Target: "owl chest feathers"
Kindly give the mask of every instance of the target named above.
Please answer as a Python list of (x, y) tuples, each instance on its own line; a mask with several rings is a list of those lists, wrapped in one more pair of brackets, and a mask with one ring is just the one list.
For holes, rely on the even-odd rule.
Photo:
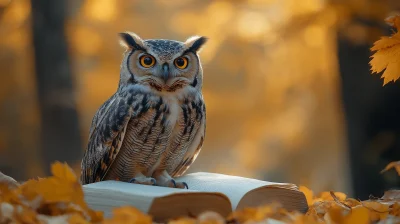
[(192, 91), (183, 92), (179, 94), (169, 94), (163, 95), (141, 90), (135, 90), (126, 96), (132, 103), (132, 115), (127, 125), (123, 141), (116, 160), (115, 166), (110, 174), (117, 172), (115, 175), (127, 180), (137, 172), (141, 172), (145, 175), (150, 176), (154, 171), (166, 169), (168, 173), (173, 175), (193, 161), (199, 150), (199, 145), (203, 142), (205, 127), (205, 107), (201, 95), (197, 92)]

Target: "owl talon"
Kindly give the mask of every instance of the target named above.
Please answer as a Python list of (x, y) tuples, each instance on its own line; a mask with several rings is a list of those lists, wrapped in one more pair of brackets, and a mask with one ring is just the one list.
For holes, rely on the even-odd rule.
[(129, 180), (129, 183), (140, 184), (147, 185), (151, 185), (156, 186), (156, 180), (153, 178), (143, 177), (139, 177), (137, 178), (133, 178)]
[(186, 182), (177, 182), (176, 184), (176, 188), (177, 188), (186, 189), (184, 188), (188, 189), (189, 189), (189, 188)]
[(171, 183), (172, 182), (174, 186), (172, 187), (176, 188), (176, 181), (173, 179), (171, 179)]

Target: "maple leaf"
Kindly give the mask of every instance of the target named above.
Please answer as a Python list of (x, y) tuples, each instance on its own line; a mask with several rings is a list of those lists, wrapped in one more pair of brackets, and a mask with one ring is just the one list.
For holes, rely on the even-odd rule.
[(387, 165), (381, 172), (382, 173), (387, 171), (392, 168), (396, 168), (395, 169), (400, 177), (400, 161), (394, 161), (396, 162), (392, 162)]
[(83, 190), (75, 175), (72, 170), (68, 165), (57, 162), (52, 165), (51, 169), (53, 176), (37, 180), (29, 180), (22, 185), (20, 189), (22, 195), (24, 195), (28, 200), (32, 200), (39, 196), (43, 199), (43, 203), (57, 203), (61, 202), (68, 203), (72, 203), (78, 205), (82, 208), (86, 209), (87, 207), (84, 198)]
[[(382, 76), (384, 79), (384, 85), (391, 81), (396, 81), (400, 76), (400, 32), (396, 32), (391, 36), (388, 37), (384, 36), (380, 40), (376, 41), (370, 51), (377, 51), (372, 55), (372, 59), (370, 62), (372, 73), (379, 73), (385, 70)], [(386, 18), (387, 22), (399, 31), (400, 27), (400, 15)]]
[[(82, 187), (72, 169), (65, 163), (56, 162), (52, 164), (51, 169), (53, 176), (46, 178), (32, 179), (27, 181), (21, 185), (13, 192), (7, 191), (5, 197), (0, 197), (9, 202), (15, 201), (13, 194), (20, 196), (28, 206), (34, 209), (38, 214), (42, 215), (59, 216), (71, 214), (79, 215), (83, 220), (94, 222), (98, 222), (103, 220), (103, 212), (93, 211), (87, 205), (85, 201)], [(74, 216), (71, 219), (78, 223), (82, 223), (83, 221)], [(17, 205), (22, 203), (13, 203)]]

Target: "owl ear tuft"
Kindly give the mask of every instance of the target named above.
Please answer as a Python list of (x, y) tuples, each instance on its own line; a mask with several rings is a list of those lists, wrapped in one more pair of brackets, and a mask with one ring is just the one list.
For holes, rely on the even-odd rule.
[(143, 40), (136, 34), (132, 32), (123, 32), (119, 33), (120, 40), (120, 44), (126, 48), (129, 49), (142, 50), (146, 49), (144, 47)]
[(186, 51), (196, 52), (200, 52), (203, 46), (208, 40), (208, 38), (203, 36), (192, 36), (185, 41), (185, 45), (187, 49)]

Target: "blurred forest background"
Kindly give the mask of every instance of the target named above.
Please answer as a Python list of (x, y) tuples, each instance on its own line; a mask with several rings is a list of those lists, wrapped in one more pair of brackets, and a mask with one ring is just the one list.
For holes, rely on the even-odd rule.
[(158, 38), (183, 40), (192, 35), (204, 35), (211, 38), (200, 55), (204, 66), (204, 95), (207, 106), (207, 134), (202, 152), (188, 172), (203, 171), (216, 172), (305, 185), (316, 192), (330, 189), (343, 192), (365, 200), (371, 193), (378, 197), (388, 188), (400, 185), (400, 180), (393, 172), (379, 173), (389, 161), (400, 160), (400, 87), (398, 83), (390, 83), (383, 87), (379, 76), (370, 74), (369, 60), (371, 44), (381, 36), (392, 32), (384, 21), (386, 17), (400, 11), (400, 0), (243, 0), (227, 1), (197, 0), (158, 0), (150, 1), (104, 0), (0, 0), (0, 171), (19, 180), (48, 175), (50, 165), (54, 160), (65, 161), (79, 174), (80, 160), (86, 147), (91, 119), (100, 105), (116, 91), (123, 48), (119, 46), (117, 32), (132, 31), (146, 39)]

